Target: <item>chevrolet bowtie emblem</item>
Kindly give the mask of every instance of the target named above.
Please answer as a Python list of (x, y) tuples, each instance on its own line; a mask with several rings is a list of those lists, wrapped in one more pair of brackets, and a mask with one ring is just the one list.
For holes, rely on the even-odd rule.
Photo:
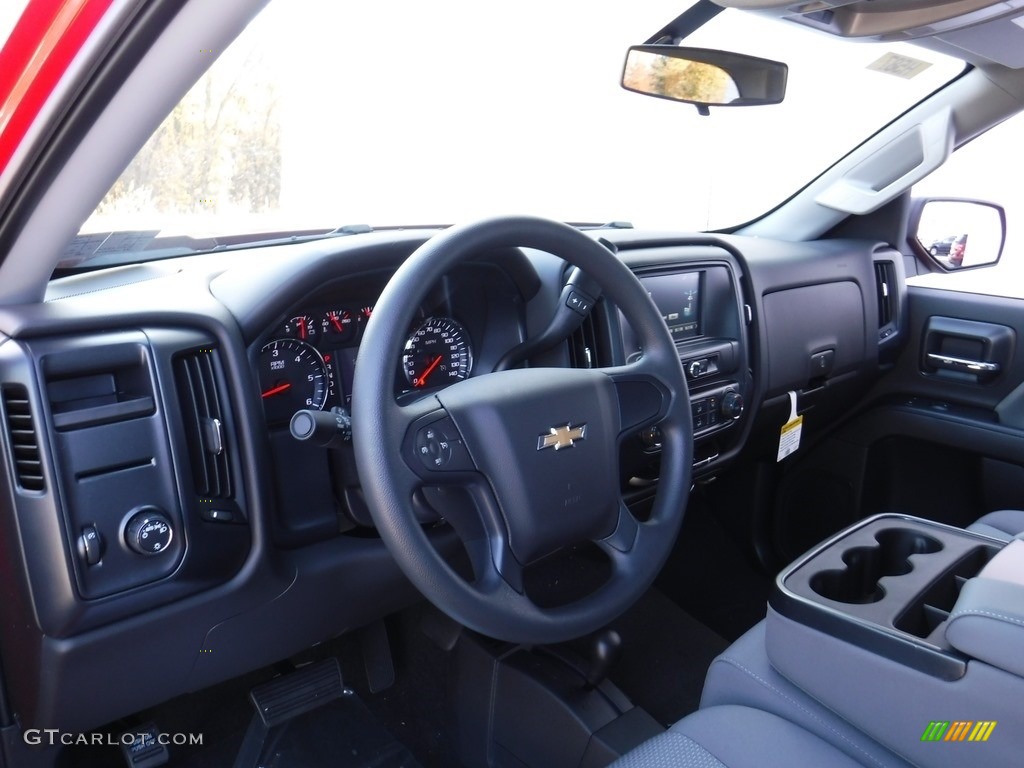
[(574, 441), (586, 439), (586, 424), (573, 427), (570, 423), (560, 427), (550, 429), (548, 434), (543, 434), (538, 437), (537, 450), (542, 450), (547, 448), (554, 447), (556, 451), (565, 448), (573, 447)]

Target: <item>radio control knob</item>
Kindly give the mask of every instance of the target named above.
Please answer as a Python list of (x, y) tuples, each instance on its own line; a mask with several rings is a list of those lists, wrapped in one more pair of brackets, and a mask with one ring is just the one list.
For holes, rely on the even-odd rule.
[(731, 419), (737, 419), (742, 415), (744, 408), (744, 401), (741, 394), (735, 391), (725, 392), (722, 398), (720, 406), (720, 412), (723, 417)]
[(141, 555), (156, 555), (162, 553), (170, 546), (174, 533), (171, 522), (163, 512), (154, 507), (141, 510), (132, 516), (125, 529), (125, 541), (129, 548)]

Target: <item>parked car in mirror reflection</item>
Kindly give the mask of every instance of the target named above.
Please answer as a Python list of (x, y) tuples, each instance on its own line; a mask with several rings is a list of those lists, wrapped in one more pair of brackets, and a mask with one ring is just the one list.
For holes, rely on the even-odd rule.
[(932, 242), (928, 248), (929, 253), (934, 257), (946, 257), (941, 260), (948, 266), (956, 268), (962, 267), (968, 234), (952, 235)]
[(933, 256), (944, 256), (949, 255), (953, 244), (957, 237), (955, 234), (930, 243), (928, 251)]

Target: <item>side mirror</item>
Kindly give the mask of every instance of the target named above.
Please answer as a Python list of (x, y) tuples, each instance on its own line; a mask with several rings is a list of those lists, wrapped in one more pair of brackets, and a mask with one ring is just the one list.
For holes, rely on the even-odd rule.
[(1001, 206), (983, 201), (949, 198), (929, 198), (915, 201), (915, 214), (912, 218), (910, 242), (921, 254), (925, 254), (944, 270), (957, 270), (994, 265), (1000, 259), (1006, 235), (1005, 212)]
[(704, 114), (709, 106), (754, 106), (780, 103), (785, 96), (788, 68), (785, 64), (755, 57), (724, 51), (663, 45), (632, 46), (627, 53), (621, 83), (624, 89), (647, 95), (693, 104)]

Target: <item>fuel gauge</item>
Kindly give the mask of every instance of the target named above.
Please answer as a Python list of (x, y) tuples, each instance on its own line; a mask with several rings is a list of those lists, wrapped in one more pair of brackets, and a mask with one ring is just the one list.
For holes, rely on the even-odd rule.
[(310, 343), (315, 343), (318, 330), (318, 325), (314, 319), (308, 315), (298, 315), (288, 320), (284, 328), (284, 333), (286, 336)]

